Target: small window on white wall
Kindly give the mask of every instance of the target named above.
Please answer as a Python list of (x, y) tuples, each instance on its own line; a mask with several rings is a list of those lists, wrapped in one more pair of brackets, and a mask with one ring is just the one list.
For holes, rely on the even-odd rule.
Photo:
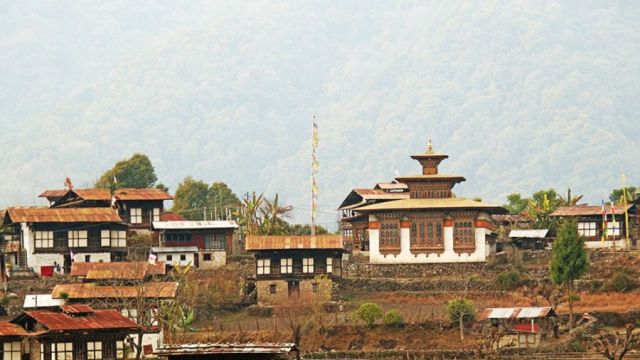
[(140, 208), (131, 208), (130, 211), (131, 217), (130, 222), (131, 220), (131, 224), (138, 224), (142, 223), (142, 209)]
[(79, 247), (86, 247), (87, 245), (87, 231), (85, 230), (74, 230), (68, 232), (68, 246), (72, 248)]
[(260, 275), (270, 274), (270, 267), (271, 263), (270, 259), (258, 259), (257, 262), (257, 274)]
[(155, 222), (161, 221), (160, 220), (160, 208), (154, 208), (153, 211), (153, 217), (152, 221)]

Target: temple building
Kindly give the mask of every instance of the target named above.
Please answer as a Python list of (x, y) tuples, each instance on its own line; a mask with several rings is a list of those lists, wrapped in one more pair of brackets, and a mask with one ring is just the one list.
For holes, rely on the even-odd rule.
[(507, 213), (505, 208), (479, 201), (455, 197), (452, 190), (455, 185), (465, 180), (463, 176), (439, 174), (438, 167), (448, 155), (435, 152), (430, 141), (426, 153), (410, 156), (421, 164), (422, 174), (396, 177), (397, 183), (406, 185), (407, 190), (402, 190), (398, 199), (387, 199), (374, 203), (353, 208), (354, 216), (364, 216), (368, 221), (367, 226), (370, 264), (483, 262), (495, 247), (495, 236), (492, 231), (491, 214)]

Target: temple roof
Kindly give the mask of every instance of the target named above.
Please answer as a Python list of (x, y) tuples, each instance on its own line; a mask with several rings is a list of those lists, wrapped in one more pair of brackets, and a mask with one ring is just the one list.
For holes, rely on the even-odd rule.
[(412, 199), (405, 199), (369, 205), (358, 208), (357, 211), (362, 212), (368, 212), (390, 210), (407, 210), (442, 209), (479, 209), (494, 213), (507, 213), (507, 210), (502, 207), (488, 203), (461, 198), (414, 198)]

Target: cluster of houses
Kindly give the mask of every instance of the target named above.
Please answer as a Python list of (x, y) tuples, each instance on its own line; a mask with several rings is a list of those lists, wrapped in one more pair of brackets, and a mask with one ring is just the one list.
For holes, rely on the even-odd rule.
[[(239, 226), (233, 221), (190, 221), (164, 210), (164, 202), (173, 198), (161, 189), (74, 189), (70, 183), (64, 190), (47, 190), (39, 196), (48, 200), (48, 207), (11, 207), (0, 213), (3, 229), (2, 247), (6, 268), (15, 271), (28, 270), (45, 277), (58, 273), (69, 274), (76, 282), (56, 285), (50, 294), (28, 295), (24, 303), (25, 312), (9, 322), (0, 323), (0, 334), (5, 358), (78, 359), (121, 359), (125, 346), (124, 341), (140, 334), (145, 355), (160, 355), (170, 358), (201, 358), (222, 354), (231, 359), (236, 354), (258, 358), (288, 356), (296, 347), (292, 344), (206, 344), (164, 345), (162, 331), (156, 322), (141, 326), (138, 316), (158, 310), (152, 307), (136, 308), (131, 300), (139, 297), (168, 303), (175, 298), (179, 284), (165, 280), (170, 267), (190, 265), (202, 269), (224, 266), (234, 247), (234, 232)], [(342, 277), (344, 255), (351, 252), (365, 256), (370, 264), (422, 264), (484, 262), (499, 249), (499, 232), (510, 231), (510, 238), (522, 248), (544, 248), (547, 229), (528, 229), (527, 217), (508, 214), (503, 207), (477, 200), (455, 197), (453, 187), (466, 179), (462, 176), (439, 173), (439, 165), (449, 155), (434, 151), (430, 140), (426, 152), (410, 156), (420, 164), (418, 175), (398, 176), (393, 182), (382, 182), (369, 189), (352, 189), (340, 206), (342, 232), (338, 235), (304, 236), (246, 236), (242, 250), (253, 254), (258, 305), (271, 306), (294, 302), (328, 301), (332, 299), (333, 280)], [(577, 219), (580, 234), (585, 235), (589, 247), (624, 247), (636, 244), (640, 231), (637, 202), (603, 212), (601, 206), (582, 205), (557, 209), (551, 216)], [(486, 309), (482, 316), (513, 331), (513, 341), (523, 346), (536, 346), (544, 329), (535, 320), (544, 322), (555, 314), (547, 308)], [(147, 235), (154, 241), (145, 250), (153, 256), (153, 261), (132, 261), (132, 237)], [(606, 238), (599, 229), (605, 228)]]

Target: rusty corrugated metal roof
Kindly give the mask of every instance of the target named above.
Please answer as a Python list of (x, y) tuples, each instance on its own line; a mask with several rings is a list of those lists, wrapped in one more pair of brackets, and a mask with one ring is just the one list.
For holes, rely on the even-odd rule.
[(71, 305), (61, 305), (60, 308), (64, 313), (69, 314), (87, 314), (96, 312), (88, 305), (82, 304), (73, 304)]
[(256, 250), (272, 250), (295, 249), (343, 249), (343, 239), (341, 235), (294, 236), (259, 236), (251, 235), (246, 237), (245, 245), (245, 249), (249, 251)]
[(24, 313), (51, 331), (94, 330), (101, 330), (105, 329), (116, 330), (131, 330), (140, 329), (139, 325), (126, 317), (116, 310), (97, 310), (84, 316), (71, 316), (65, 313), (48, 311), (28, 311)]
[(124, 286), (114, 285), (99, 285), (91, 283), (57, 284), (52, 291), (52, 297), (56, 299), (63, 298), (62, 293), (67, 294), (69, 299), (98, 299), (121, 298), (135, 298), (140, 297), (170, 299), (175, 298), (178, 286), (178, 282), (148, 282), (137, 286), (129, 285)]
[(405, 190), (409, 188), (406, 184), (398, 182), (390, 182), (388, 183), (377, 183), (375, 187), (376, 189), (389, 190)]
[(243, 344), (233, 343), (193, 343), (191, 344), (167, 344), (154, 351), (154, 355), (161, 356), (184, 355), (228, 354), (284, 354), (289, 353), (295, 349), (295, 344), (291, 343), (247, 343)]
[(14, 336), (26, 336), (27, 332), (21, 327), (15, 324), (8, 322), (3, 322), (5, 321), (1, 322), (0, 323), (0, 337), (2, 337), (7, 336), (5, 337)]
[(114, 209), (107, 207), (100, 208), (96, 207), (84, 208), (59, 208), (37, 207), (13, 207), (6, 210), (9, 216), (10, 220), (14, 223), (31, 222), (35, 223), (48, 222), (94, 222), (92, 223), (105, 222), (120, 223), (122, 221)]
[(354, 191), (364, 199), (367, 200), (389, 200), (404, 199), (408, 199), (411, 195), (407, 192), (387, 192), (383, 190), (375, 189), (354, 189)]
[[(578, 205), (580, 206), (564, 207), (560, 207), (550, 215), (553, 216), (583, 216), (602, 215), (602, 206), (588, 205)], [(626, 211), (634, 205), (630, 204), (625, 207), (622, 205), (618, 205), (614, 206), (614, 211), (615, 215), (623, 215)], [(612, 211), (611, 206), (605, 204), (605, 210), (607, 215), (611, 215)]]
[(170, 212), (165, 212), (167, 213), (162, 213), (160, 216), (160, 221), (182, 221), (187, 220), (181, 215), (176, 213)]
[(153, 221), (153, 228), (159, 230), (186, 230), (209, 229), (237, 229), (239, 226), (235, 221), (231, 220), (218, 220), (196, 221), (188, 221)]
[[(170, 200), (174, 198), (163, 190), (152, 188), (122, 188), (115, 191), (115, 197), (119, 200)], [(40, 197), (53, 198), (59, 198), (65, 196), (70, 191), (72, 191), (84, 200), (105, 201), (110, 201), (112, 197), (110, 190), (102, 188), (83, 188), (85, 189), (62, 190), (47, 190), (38, 196)]]
[(146, 261), (133, 261), (131, 262), (73, 262), (71, 269), (70, 276), (84, 276), (88, 279), (142, 279), (147, 275), (163, 275), (167, 272), (164, 262), (158, 262), (151, 264)]

